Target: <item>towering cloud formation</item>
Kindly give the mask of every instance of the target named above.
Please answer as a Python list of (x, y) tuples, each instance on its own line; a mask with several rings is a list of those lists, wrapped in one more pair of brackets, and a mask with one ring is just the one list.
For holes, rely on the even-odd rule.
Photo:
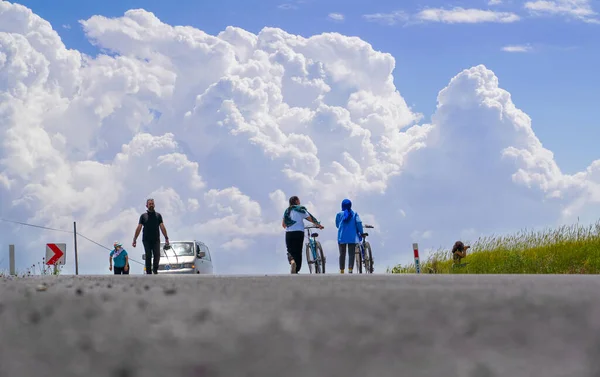
[[(377, 51), (361, 39), (331, 33), (305, 38), (267, 27), (257, 35), (231, 26), (215, 37), (191, 27), (172, 27), (145, 10), (130, 10), (122, 18), (93, 17), (81, 23), (88, 39), (106, 53), (93, 57), (66, 48), (50, 24), (22, 6), (0, 1), (0, 216), (68, 231), (76, 219), (80, 233), (107, 246), (119, 238), (138, 262), (143, 249), (129, 246), (146, 197), (153, 197), (166, 222), (171, 239), (202, 239), (211, 247), (217, 273), (284, 273), (288, 270), (281, 219), (288, 197), (296, 194), (326, 226), (320, 235), (333, 273), (336, 269), (335, 215), (343, 198), (353, 199), (355, 209), (378, 228), (371, 232), (378, 273), (395, 263), (410, 261), (410, 242), (419, 241), (423, 248), (449, 245), (458, 237), (474, 237), (481, 232), (504, 231), (571, 220), (598, 200), (598, 162), (585, 172), (571, 176), (562, 174), (551, 156), (536, 137), (526, 114), (517, 109), (492, 72), (481, 65), (460, 72), (438, 95), (438, 108), (430, 124), (417, 124), (422, 118), (408, 107), (393, 82), (394, 57)], [(4, 244), (16, 243), (21, 268), (42, 258), (45, 242), (66, 242), (69, 246), (67, 272), (73, 272), (72, 235), (4, 224), (0, 234)], [(107, 273), (107, 251), (83, 239), (79, 243), (81, 273)], [(141, 265), (132, 264), (133, 273), (141, 273)]]

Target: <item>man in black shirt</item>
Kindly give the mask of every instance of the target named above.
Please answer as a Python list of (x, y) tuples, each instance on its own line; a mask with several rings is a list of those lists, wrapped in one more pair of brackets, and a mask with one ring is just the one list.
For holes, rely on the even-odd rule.
[(147, 206), (147, 212), (142, 214), (139, 219), (138, 225), (136, 229), (133, 241), (132, 246), (136, 248), (136, 242), (143, 225), (143, 231), (142, 240), (145, 251), (146, 274), (157, 274), (160, 258), (160, 234), (159, 229), (163, 233), (165, 240), (165, 244), (169, 245), (169, 239), (163, 222), (162, 215), (154, 210), (154, 199), (147, 199), (146, 208)]

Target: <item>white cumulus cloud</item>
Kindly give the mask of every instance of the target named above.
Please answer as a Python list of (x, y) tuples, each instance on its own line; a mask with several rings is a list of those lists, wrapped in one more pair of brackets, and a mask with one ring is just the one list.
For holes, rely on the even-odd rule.
[(369, 22), (374, 22), (379, 23), (385, 25), (394, 25), (401, 22), (405, 22), (409, 20), (410, 15), (403, 11), (396, 11), (389, 13), (380, 13), (366, 14), (362, 17)]
[(433, 8), (425, 9), (416, 14), (416, 18), (421, 21), (430, 22), (436, 22), (452, 24), (461, 23), (512, 23), (520, 20), (520, 18), (517, 14), (510, 12), (503, 12), (470, 8), (466, 9), (461, 7), (456, 7), (451, 9)]
[(339, 13), (330, 13), (328, 16), (329, 19), (336, 21), (343, 21), (345, 18), (343, 14)]
[[(296, 195), (325, 226), (320, 236), (333, 272), (337, 263), (335, 217), (342, 199), (349, 197), (365, 222), (375, 225), (369, 232), (378, 273), (395, 263), (411, 261), (411, 243), (418, 241), (422, 250), (450, 245), (460, 236), (550, 225), (577, 217), (593, 221), (599, 200), (600, 161), (593, 162), (586, 171), (566, 176), (535, 135), (530, 118), (517, 108), (492, 71), (481, 65), (459, 72), (438, 95), (438, 106), (430, 124), (419, 124), (423, 116), (409, 108), (393, 80), (396, 59), (358, 38), (326, 33), (305, 38), (274, 28), (263, 28), (257, 35), (232, 26), (213, 36), (193, 27), (168, 25), (143, 9), (129, 10), (121, 17), (94, 16), (81, 22), (87, 38), (105, 53), (93, 57), (66, 48), (50, 24), (25, 7), (0, 1), (0, 217), (70, 231), (75, 220), (80, 234), (108, 246), (116, 239), (123, 241), (132, 258), (141, 261), (142, 248), (129, 246), (146, 198), (153, 197), (171, 238), (202, 239), (211, 249), (217, 273), (286, 273), (288, 269), (281, 218), (289, 196)], [(66, 273), (74, 272), (72, 235), (3, 223), (0, 239), (16, 245), (20, 269), (32, 264), (43, 256), (46, 242), (64, 242), (68, 246)], [(108, 273), (107, 251), (85, 239), (78, 238), (80, 273)], [(132, 264), (133, 273), (141, 273), (141, 265)]]
[(420, 11), (415, 14), (409, 14), (404, 11), (396, 11), (389, 13), (382, 13), (368, 14), (363, 16), (367, 21), (374, 22), (390, 26), (399, 23), (403, 23), (407, 24), (433, 22), (451, 24), (456, 24), (497, 23), (511, 23), (519, 21), (520, 17), (516, 14), (511, 12), (503, 12), (471, 8), (455, 7), (451, 9), (435, 8), (427, 8)]
[(546, 15), (556, 15), (578, 19), (585, 22), (592, 23), (600, 23), (600, 19), (598, 19), (598, 13), (593, 9), (591, 0), (535, 0), (525, 2), (524, 7), (532, 14), (537, 16)]
[(508, 45), (503, 47), (502, 46), (502, 50), (506, 52), (519, 52), (523, 53), (524, 52), (529, 52), (532, 50), (531, 46), (527, 45)]

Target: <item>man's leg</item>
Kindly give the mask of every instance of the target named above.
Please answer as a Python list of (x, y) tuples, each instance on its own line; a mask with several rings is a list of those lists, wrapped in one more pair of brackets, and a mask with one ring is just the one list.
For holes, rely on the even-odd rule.
[(114, 273), (115, 275), (119, 275), (123, 273), (123, 267), (114, 267)]
[(353, 268), (355, 261), (356, 244), (348, 244), (348, 260), (349, 258), (348, 265), (348, 273), (352, 273), (353, 272)]
[(153, 251), (154, 255), (153, 264), (153, 272), (154, 274), (158, 274), (158, 270), (160, 258), (160, 240), (159, 240), (155, 242), (154, 241)]
[(152, 250), (152, 244), (147, 241), (143, 241), (143, 244), (145, 252), (145, 260), (146, 274), (152, 274), (152, 259), (153, 255)]
[(340, 273), (343, 274), (345, 269), (345, 264), (346, 248), (346, 244), (338, 244), (339, 252), (339, 263)]

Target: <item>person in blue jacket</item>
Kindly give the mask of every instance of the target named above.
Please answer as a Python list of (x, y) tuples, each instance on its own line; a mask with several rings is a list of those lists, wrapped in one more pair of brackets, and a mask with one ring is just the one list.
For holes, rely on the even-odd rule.
[(357, 243), (362, 241), (363, 226), (359, 215), (351, 209), (353, 203), (348, 199), (344, 199), (341, 204), (342, 210), (336, 214), (336, 226), (338, 230), (339, 261), (340, 273), (344, 273), (346, 249), (348, 253), (348, 273), (352, 274), (355, 257), (355, 251)]

